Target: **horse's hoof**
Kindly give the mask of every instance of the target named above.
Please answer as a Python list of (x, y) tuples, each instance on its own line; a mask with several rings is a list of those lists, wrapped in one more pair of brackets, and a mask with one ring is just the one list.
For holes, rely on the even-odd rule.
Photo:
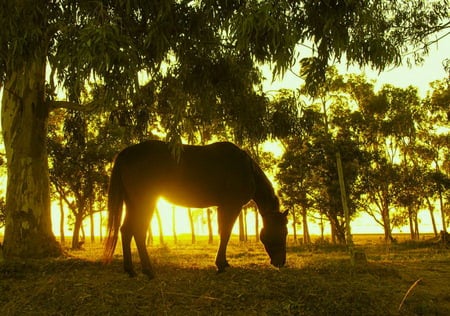
[(218, 271), (217, 272), (218, 274), (221, 273), (225, 272), (227, 270), (225, 269), (231, 266), (229, 265), (228, 261), (225, 261), (225, 262), (221, 264), (217, 264)]

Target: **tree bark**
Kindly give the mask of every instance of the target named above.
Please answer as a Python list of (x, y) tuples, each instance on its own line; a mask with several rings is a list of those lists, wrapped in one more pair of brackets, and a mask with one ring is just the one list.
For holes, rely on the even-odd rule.
[(45, 59), (31, 61), (8, 73), (5, 82), (2, 103), (2, 126), (7, 162), (8, 180), (6, 194), (6, 220), (4, 242), (4, 258), (38, 258), (61, 255), (61, 249), (52, 231), (50, 205), (49, 178), (46, 139), (47, 133), (48, 107), (45, 101)]

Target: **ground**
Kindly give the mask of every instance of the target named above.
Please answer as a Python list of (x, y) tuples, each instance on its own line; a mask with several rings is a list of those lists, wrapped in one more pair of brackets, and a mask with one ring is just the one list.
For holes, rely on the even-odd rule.
[[(289, 243), (287, 258), (288, 266), (281, 269), (272, 268), (261, 244), (255, 242), (239, 243), (236, 239), (230, 242), (228, 261), (233, 266), (224, 273), (216, 274), (214, 260), (217, 244), (209, 245), (202, 239), (192, 246), (186, 240), (175, 245), (170, 242), (164, 246), (156, 245), (148, 248), (158, 277), (150, 281), (142, 274), (130, 279), (122, 270), (122, 258), (119, 248), (111, 265), (105, 266), (101, 263), (102, 245), (98, 243), (85, 245), (85, 250), (68, 252), (64, 258), (18, 262), (0, 262), (0, 315), (219, 315), (450, 315), (450, 250), (432, 242), (403, 242), (387, 247), (376, 236), (355, 238), (358, 250), (366, 252), (367, 263), (352, 263), (345, 248), (319, 243), (309, 247)], [(140, 270), (138, 255), (134, 253), (135, 270)]]

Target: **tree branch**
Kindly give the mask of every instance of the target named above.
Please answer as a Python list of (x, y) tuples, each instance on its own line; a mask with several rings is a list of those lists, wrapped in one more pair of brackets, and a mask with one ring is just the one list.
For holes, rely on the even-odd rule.
[(87, 112), (91, 112), (95, 110), (100, 106), (100, 102), (98, 101), (92, 101), (88, 103), (84, 104), (80, 104), (75, 102), (65, 101), (49, 101), (49, 107), (50, 111), (60, 108), (70, 109), (71, 110)]

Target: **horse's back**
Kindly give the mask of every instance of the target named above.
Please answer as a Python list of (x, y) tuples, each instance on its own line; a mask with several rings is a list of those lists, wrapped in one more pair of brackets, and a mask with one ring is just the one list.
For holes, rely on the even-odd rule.
[(148, 193), (164, 197), (175, 204), (191, 207), (203, 207), (227, 204), (237, 204), (245, 203), (252, 198), (254, 191), (254, 184), (252, 164), (251, 158), (243, 151), (232, 143), (226, 142), (221, 142), (203, 146), (183, 145), (179, 157), (174, 156), (166, 143), (159, 141), (147, 141), (126, 148), (117, 156), (116, 163), (121, 165), (125, 186), (131, 190), (138, 191), (144, 190)]

